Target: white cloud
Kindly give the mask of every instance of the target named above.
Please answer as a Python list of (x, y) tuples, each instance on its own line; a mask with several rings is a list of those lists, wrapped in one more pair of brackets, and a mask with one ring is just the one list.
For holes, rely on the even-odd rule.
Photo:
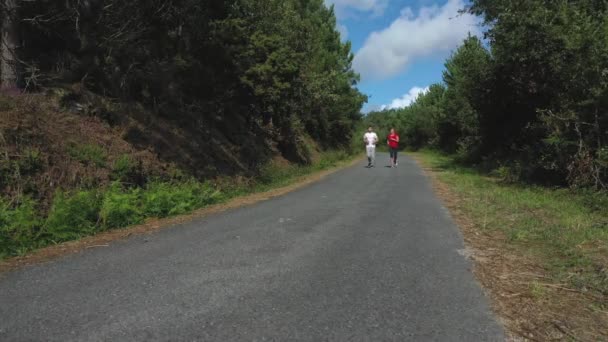
[(405, 94), (401, 97), (393, 100), (390, 105), (382, 105), (380, 110), (391, 109), (397, 109), (406, 107), (410, 105), (422, 94), (428, 92), (429, 87), (422, 88), (418, 87), (414, 87), (409, 90), (409, 92)]
[(465, 5), (464, 0), (448, 0), (446, 4), (440, 7), (436, 5), (421, 8), (416, 16), (411, 8), (407, 7), (402, 10), (399, 17), (387, 28), (378, 32), (372, 32), (362, 47), (356, 54), (354, 65), (355, 70), (361, 74), (363, 79), (382, 79), (397, 75), (416, 59), (431, 56), (439, 52), (450, 51), (459, 45), (469, 32), (475, 34), (479, 33), (479, 19), (472, 15), (458, 13)]
[(388, 4), (388, 0), (324, 0), (328, 6), (334, 5), (336, 10), (337, 17), (342, 17), (351, 11), (355, 11), (369, 13), (371, 12), (373, 15), (378, 16), (382, 15)]

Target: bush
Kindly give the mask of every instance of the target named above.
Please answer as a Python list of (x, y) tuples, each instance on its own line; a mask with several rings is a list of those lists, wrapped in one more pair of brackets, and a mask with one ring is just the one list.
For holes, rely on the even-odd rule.
[(60, 242), (78, 238), (85, 235), (89, 235), (93, 233), (98, 221), (102, 203), (102, 198), (97, 191), (79, 191), (71, 196), (62, 192), (58, 192), (55, 196), (52, 206), (44, 226), (44, 233), (54, 242)]
[(39, 149), (33, 148), (27, 148), (22, 151), (22, 157), (16, 161), (16, 165), (19, 169), (21, 175), (29, 174), (33, 174), (42, 169), (43, 165), (42, 155)]
[(122, 181), (122, 182), (129, 181), (133, 176), (135, 169), (135, 165), (133, 161), (130, 156), (125, 154), (121, 156), (113, 163), (112, 172), (111, 176), (113, 180)]
[(144, 217), (140, 205), (141, 190), (137, 189), (123, 190), (119, 183), (113, 183), (112, 185), (104, 195), (101, 208), (100, 215), (102, 226), (106, 229), (119, 228), (143, 222)]
[(335, 151), (325, 152), (320, 159), (317, 165), (316, 164), (317, 169), (325, 169), (333, 167), (337, 165), (337, 163), (348, 158), (349, 155), (347, 151), (343, 150), (337, 150)]
[(146, 216), (161, 217), (159, 218), (182, 214), (186, 213), (190, 211), (215, 202), (219, 199), (219, 192), (214, 189), (209, 184), (192, 181), (180, 184), (162, 183), (158, 182), (150, 184), (142, 196), (143, 209)]
[(106, 163), (106, 153), (102, 147), (98, 145), (93, 144), (89, 144), (79, 145), (73, 144), (68, 150), (69, 155), (73, 158), (85, 164), (90, 165), (94, 165), (98, 167), (104, 167)]
[(20, 204), (15, 207), (11, 207), (6, 201), (0, 199), (0, 258), (13, 255), (20, 255), (35, 247), (40, 225), (40, 220), (36, 213), (35, 202), (30, 199), (25, 199)]

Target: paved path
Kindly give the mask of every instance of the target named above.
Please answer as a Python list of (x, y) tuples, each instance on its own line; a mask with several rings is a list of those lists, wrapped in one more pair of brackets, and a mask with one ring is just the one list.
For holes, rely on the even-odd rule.
[[(488, 303), (470, 270), (472, 265), (457, 252), (463, 248), (462, 237), (433, 193), (421, 170), (410, 159), (402, 159), (399, 168), (392, 169), (379, 165), (373, 169), (364, 168), (364, 162), (330, 176), (320, 182), (278, 198), (205, 218), (147, 236), (140, 236), (116, 243), (107, 248), (93, 249), (46, 264), (27, 268), (0, 276), (0, 341), (379, 341), (503, 341), (503, 332), (490, 311)], [(380, 153), (378, 165), (388, 161), (388, 156)]]

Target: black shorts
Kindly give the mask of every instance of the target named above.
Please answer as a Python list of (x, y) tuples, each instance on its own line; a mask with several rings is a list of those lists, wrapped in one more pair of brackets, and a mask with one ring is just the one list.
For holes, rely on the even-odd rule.
[(390, 158), (397, 159), (398, 149), (396, 148), (389, 147)]

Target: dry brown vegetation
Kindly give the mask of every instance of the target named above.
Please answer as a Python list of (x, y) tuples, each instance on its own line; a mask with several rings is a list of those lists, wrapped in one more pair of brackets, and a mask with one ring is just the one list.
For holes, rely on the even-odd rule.
[[(151, 178), (169, 178), (194, 176), (200, 179), (239, 175), (250, 177), (277, 152), (275, 147), (265, 140), (266, 134), (256, 135), (216, 129), (209, 123), (208, 134), (204, 135), (182, 123), (157, 117), (137, 106), (118, 105), (107, 99), (71, 89), (69, 91), (57, 90), (52, 94), (40, 94), (12, 97), (0, 96), (0, 192), (5, 198), (14, 199), (24, 195), (31, 196), (47, 209), (57, 188), (67, 190), (81, 188), (103, 187), (114, 180), (141, 185)], [(119, 170), (121, 159), (128, 162), (124, 170)]]

